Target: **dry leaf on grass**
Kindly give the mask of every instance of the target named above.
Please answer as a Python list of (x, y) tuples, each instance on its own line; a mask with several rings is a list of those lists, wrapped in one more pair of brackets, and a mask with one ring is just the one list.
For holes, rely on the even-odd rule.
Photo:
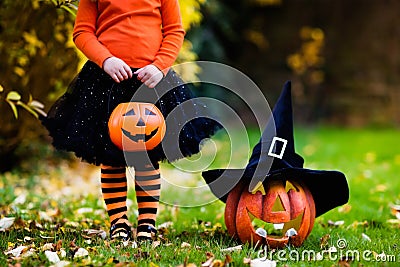
[(52, 263), (56, 263), (60, 262), (60, 259), (57, 253), (58, 252), (47, 251), (49, 250), (45, 251), (45, 255), (49, 262)]
[(322, 249), (328, 245), (328, 242), (330, 238), (330, 235), (328, 234), (326, 234), (320, 238), (320, 248)]
[(1, 219), (0, 220), (0, 232), (3, 232), (12, 226), (15, 220), (15, 217), (5, 217)]
[(82, 248), (79, 248), (74, 255), (74, 258), (84, 257), (89, 255), (89, 253), (86, 249)]
[(242, 249), (242, 245), (237, 245), (239, 246), (230, 247), (223, 249), (221, 249), (221, 252), (228, 252), (241, 251)]
[(86, 238), (84, 239), (89, 239), (95, 237), (99, 237), (103, 239), (103, 240), (107, 237), (107, 233), (103, 230), (88, 229), (84, 229), (86, 230), (83, 230), (82, 237)]
[(28, 247), (26, 246), (20, 246), (16, 248), (5, 252), (6, 255), (10, 255), (14, 257), (19, 257), (23, 252), (27, 251)]
[(182, 248), (189, 248), (192, 246), (190, 244), (186, 242), (182, 242), (181, 247)]
[(328, 225), (330, 226), (337, 227), (343, 225), (345, 222), (343, 220), (337, 221), (328, 220)]
[(391, 212), (396, 218), (400, 220), (400, 205), (394, 204), (390, 204)]
[(363, 233), (362, 234), (362, 239), (366, 241), (371, 242), (371, 238), (367, 235)]

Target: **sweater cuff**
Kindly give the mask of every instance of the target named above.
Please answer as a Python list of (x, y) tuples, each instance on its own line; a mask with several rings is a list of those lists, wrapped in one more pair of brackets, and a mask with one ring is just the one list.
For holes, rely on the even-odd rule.
[(161, 67), (160, 64), (156, 63), (158, 62), (153, 62), (152, 65), (156, 66), (163, 74), (164, 78), (166, 76), (170, 69), (170, 67), (164, 68)]

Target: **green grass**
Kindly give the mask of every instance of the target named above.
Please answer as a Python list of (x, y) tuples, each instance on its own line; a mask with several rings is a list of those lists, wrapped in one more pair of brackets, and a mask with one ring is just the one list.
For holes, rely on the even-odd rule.
[[(261, 255), (259, 250), (245, 244), (240, 252), (225, 252), (220, 250), (241, 244), (227, 234), (223, 219), (224, 205), (220, 202), (215, 200), (209, 190), (196, 191), (196, 186), (203, 184), (200, 175), (195, 173), (184, 181), (193, 188), (182, 192), (167, 185), (162, 192), (162, 199), (166, 204), (161, 205), (158, 220), (158, 225), (168, 222), (173, 224), (161, 230), (161, 243), (158, 247), (144, 246), (134, 249), (130, 243), (126, 248), (120, 243), (109, 242), (98, 237), (86, 238), (83, 229), (99, 229), (108, 231), (107, 219), (98, 190), (94, 189), (89, 193), (68, 195), (58, 198), (48, 193), (47, 189), (50, 185), (59, 184), (61, 188), (69, 186), (79, 188), (81, 184), (74, 185), (75, 178), (68, 170), (77, 167), (69, 167), (65, 160), (60, 163), (53, 159), (51, 151), (37, 155), (45, 160), (33, 159), (17, 170), (0, 175), (0, 217), (16, 217), (14, 225), (4, 232), (0, 232), (0, 266), (14, 265), (19, 262), (24, 266), (47, 266), (51, 265), (43, 253), (45, 243), (60, 244), (52, 249), (59, 252), (61, 246), (66, 253), (64, 260), (69, 261), (74, 266), (121, 266), (129, 263), (133, 266), (175, 266), (193, 263), (199, 266), (207, 260), (207, 255), (212, 255), (223, 262), (228, 254), (231, 259), (230, 266), (242, 266), (244, 258), (254, 259)], [(321, 127), (315, 128), (295, 127), (296, 151), (305, 158), (305, 167), (313, 169), (339, 170), (345, 173), (350, 187), (350, 199), (348, 204), (328, 212), (316, 219), (313, 231), (300, 249), (290, 246), (280, 251), (267, 251), (268, 258), (275, 260), (279, 266), (338, 266), (340, 256), (353, 256), (352, 266), (398, 266), (400, 262), (400, 221), (391, 213), (390, 204), (400, 204), (400, 154), (399, 143), (400, 131), (393, 129), (348, 129)], [(232, 148), (233, 158), (229, 158), (230, 153), (229, 144), (224, 135), (217, 135), (214, 145), (218, 147), (218, 152), (208, 169), (226, 167), (229, 161), (232, 167), (241, 167), (246, 164), (247, 155), (243, 155), (244, 147), (236, 145)], [(23, 245), (35, 252), (31, 257), (11, 259), (2, 252)], [(346, 241), (346, 247), (328, 255), (324, 250), (334, 246), (342, 239)], [(81, 259), (72, 258), (77, 247), (85, 248), (90, 255)], [(170, 164), (162, 164), (162, 171), (166, 176), (179, 175)], [(134, 192), (130, 191), (128, 196), (133, 202), (129, 215), (130, 220), (134, 223), (136, 219), (134, 197)], [(309, 261), (301, 255), (325, 253), (324, 259), (319, 261)], [(21, 204), (13, 204), (14, 199), (25, 192), (26, 200)], [(375, 256), (382, 253), (386, 255), (386, 261), (374, 262)], [(322, 249), (320, 238), (329, 234), (330, 237)], [(256, 133), (251, 133), (250, 144), (254, 145), (258, 138)], [(178, 163), (178, 167), (188, 167), (191, 163)], [(332, 226), (331, 222), (343, 221), (342, 225)], [(89, 208), (86, 213), (80, 213), (79, 208)], [(183, 204), (195, 207), (178, 207)], [(371, 241), (363, 238), (363, 234), (368, 236)], [(50, 216), (47, 220), (43, 213)], [(367, 255), (372, 261), (365, 260)], [(211, 148), (205, 146), (206, 152)]]

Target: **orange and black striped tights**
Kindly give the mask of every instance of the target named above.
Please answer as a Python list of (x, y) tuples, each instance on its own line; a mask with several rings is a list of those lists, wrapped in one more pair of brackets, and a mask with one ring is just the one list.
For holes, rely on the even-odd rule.
[[(135, 182), (136, 198), (138, 206), (138, 216), (137, 239), (151, 239), (152, 235), (152, 232), (155, 232), (155, 225), (157, 213), (159, 205), (160, 192), (161, 182), (159, 168), (151, 165), (145, 165), (145, 167), (141, 167), (135, 166)], [(127, 187), (126, 167), (114, 167), (101, 165), (101, 187), (108, 215), (109, 215), (111, 226), (123, 224), (130, 226), (127, 215), (127, 209), (126, 202), (128, 185)]]

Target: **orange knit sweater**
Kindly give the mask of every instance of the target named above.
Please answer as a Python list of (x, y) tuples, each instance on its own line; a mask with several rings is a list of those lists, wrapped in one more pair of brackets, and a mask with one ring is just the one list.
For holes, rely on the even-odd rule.
[(105, 59), (112, 56), (120, 58), (133, 68), (140, 68), (152, 63), (161, 70), (171, 67), (175, 60), (181, 47), (185, 33), (182, 26), (178, 0), (81, 0), (79, 5), (73, 33), (73, 39), (77, 47), (86, 55), (88, 59), (94, 62), (102, 68)]

